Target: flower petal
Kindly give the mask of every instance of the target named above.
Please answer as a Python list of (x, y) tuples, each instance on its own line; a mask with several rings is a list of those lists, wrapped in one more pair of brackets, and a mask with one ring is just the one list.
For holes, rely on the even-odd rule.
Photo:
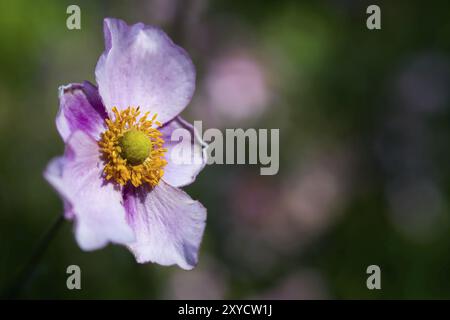
[(46, 169), (44, 173), (44, 176), (49, 183), (58, 191), (63, 199), (64, 209), (64, 217), (69, 220), (71, 220), (74, 218), (74, 214), (72, 205), (65, 195), (59, 190), (64, 190), (64, 186), (61, 178), (64, 166), (64, 157), (58, 157), (51, 160)]
[(128, 187), (124, 189), (124, 201), (129, 223), (134, 230), (137, 241), (128, 246), (135, 256), (138, 263), (153, 262), (163, 265), (171, 265), (176, 264), (185, 269), (192, 269), (198, 261), (198, 252), (206, 222), (206, 209), (197, 201), (192, 200), (186, 193), (161, 181), (153, 190), (146, 186), (135, 188)]
[(114, 106), (121, 110), (130, 106), (139, 107), (145, 112), (157, 113), (159, 122), (164, 123), (172, 119), (184, 109), (191, 99), (195, 88), (195, 70), (191, 60), (185, 51), (173, 43), (164, 32), (157, 28), (140, 23), (129, 26), (122, 20), (108, 18), (104, 20), (105, 50), (97, 64), (95, 72), (100, 94), (109, 113)]
[[(185, 186), (195, 181), (196, 177), (206, 164), (206, 145), (202, 140), (198, 131), (190, 124), (178, 116), (168, 123), (159, 129), (163, 135), (164, 142), (164, 147), (168, 149), (166, 154), (166, 158), (168, 162), (164, 169), (164, 173), (163, 180), (175, 187)], [(172, 133), (178, 129), (186, 129), (185, 134), (176, 134), (172, 137)]]
[(125, 209), (122, 204), (122, 193), (111, 183), (106, 183), (102, 176), (102, 168), (98, 146), (92, 138), (82, 131), (76, 131), (68, 139), (66, 152), (64, 156), (51, 161), (44, 173), (45, 178), (61, 195), (65, 203), (66, 218), (74, 218), (76, 239), (81, 248), (85, 250), (93, 250), (105, 246), (109, 241), (117, 243), (126, 244), (135, 241), (133, 230), (127, 225)]
[(104, 120), (107, 115), (106, 111), (102, 103), (96, 87), (85, 80), (83, 84), (75, 83), (59, 87), (60, 108), (56, 120), (56, 126), (63, 140), (66, 141), (73, 132), (77, 130), (83, 131), (96, 139), (104, 129)]

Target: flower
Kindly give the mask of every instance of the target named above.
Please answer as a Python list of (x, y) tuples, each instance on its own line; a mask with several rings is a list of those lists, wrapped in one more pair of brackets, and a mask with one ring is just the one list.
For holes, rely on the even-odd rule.
[(212, 105), (222, 114), (230, 118), (239, 119), (244, 119), (262, 114), (266, 109), (270, 100), (268, 84), (266, 77), (266, 71), (256, 58), (249, 53), (243, 52), (235, 52), (219, 58), (212, 64), (211, 69), (207, 76), (206, 83), (206, 91)]
[(211, 122), (217, 125), (222, 126), (228, 123), (245, 123), (257, 119), (267, 112), (273, 96), (268, 78), (269, 70), (256, 55), (252, 54), (249, 50), (241, 49), (231, 51), (216, 58), (210, 63), (202, 88), (200, 98), (197, 99), (197, 103), (194, 107), (196, 112), (209, 117)]
[[(66, 146), (64, 155), (51, 161), (43, 174), (64, 200), (65, 218), (73, 220), (76, 240), (83, 250), (93, 250), (101, 248), (110, 242), (127, 246), (135, 256), (139, 263), (154, 262), (163, 265), (177, 264), (184, 269), (192, 269), (198, 261), (198, 252), (205, 226), (206, 210), (199, 202), (193, 200), (179, 188), (193, 182), (206, 163), (205, 146), (192, 126), (178, 115), (190, 101), (195, 87), (195, 69), (187, 53), (173, 43), (162, 30), (139, 23), (129, 26), (122, 20), (107, 18), (104, 22), (105, 50), (99, 59), (95, 72), (98, 88), (89, 82), (75, 83), (60, 87), (59, 91), (60, 107), (56, 119), (57, 128)], [(170, 159), (171, 152), (181, 141), (171, 141), (171, 132), (182, 127), (191, 133), (191, 145), (202, 146), (193, 149), (202, 162), (184, 161), (181, 166)]]

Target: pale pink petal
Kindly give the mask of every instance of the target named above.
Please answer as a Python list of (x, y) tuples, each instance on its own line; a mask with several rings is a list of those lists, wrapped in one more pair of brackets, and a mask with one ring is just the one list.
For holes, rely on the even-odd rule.
[(75, 233), (77, 241), (81, 248), (85, 250), (93, 250), (103, 247), (109, 242), (124, 244), (130, 243), (135, 239), (133, 231), (128, 225), (126, 219), (126, 213), (122, 203), (122, 195), (121, 190), (117, 188), (111, 183), (106, 183), (102, 176), (103, 166), (100, 159), (100, 154), (96, 141), (82, 131), (76, 131), (68, 139), (65, 155), (50, 162), (44, 174), (49, 183), (60, 193), (65, 203), (66, 217), (75, 219)]
[(139, 263), (153, 262), (163, 265), (171, 265), (176, 264), (184, 269), (191, 269), (197, 264), (199, 248), (206, 222), (206, 209), (197, 201), (192, 200), (186, 193), (165, 183), (163, 180), (151, 190), (147, 185), (139, 188), (125, 188), (124, 193), (125, 206), (128, 214), (128, 220), (136, 235), (136, 242), (128, 246), (135, 256)]
[(95, 72), (100, 94), (104, 104), (111, 114), (112, 107), (116, 107), (120, 110), (130, 106), (139, 107), (145, 112), (157, 113), (159, 122), (165, 123), (179, 114), (191, 100), (195, 87), (195, 70), (191, 60), (185, 51), (173, 43), (163, 31), (157, 28), (140, 23), (129, 26), (122, 20), (108, 18), (104, 20), (105, 50), (98, 62)]
[[(166, 157), (168, 164), (165, 166), (163, 180), (173, 186), (178, 187), (185, 186), (194, 182), (196, 177), (205, 166), (206, 162), (206, 145), (202, 140), (198, 131), (190, 124), (178, 116), (159, 129), (163, 133), (164, 147), (167, 148)], [(172, 135), (175, 130), (184, 130), (185, 134), (178, 134)], [(189, 135), (189, 139), (185, 138)]]
[(80, 130), (88, 134), (95, 139), (99, 137), (101, 132), (105, 130), (104, 125), (104, 120), (107, 115), (106, 111), (102, 103), (96, 87), (89, 82), (85, 81), (84, 83), (73, 83), (59, 88), (59, 96), (60, 104), (59, 111), (56, 118), (56, 126), (62, 138), (65, 142), (73, 132)]

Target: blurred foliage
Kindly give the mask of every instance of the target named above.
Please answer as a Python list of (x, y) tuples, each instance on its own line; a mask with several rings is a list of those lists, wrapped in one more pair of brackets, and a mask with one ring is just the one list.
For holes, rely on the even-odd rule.
[[(67, 6), (76, 2), (63, 0), (11, 1), (1, 0), (0, 5), (0, 268), (0, 287), (8, 285), (31, 254), (38, 240), (55, 217), (62, 212), (62, 202), (41, 176), (48, 160), (64, 151), (53, 121), (58, 108), (57, 89), (59, 85), (86, 80), (94, 81), (94, 67), (103, 49), (102, 18), (109, 16), (121, 18), (132, 24), (139, 21), (160, 26), (189, 51), (198, 70), (197, 96), (201, 94), (205, 77), (214, 58), (227, 53), (228, 48), (244, 48), (265, 61), (273, 96), (264, 115), (253, 121), (252, 126), (262, 128), (280, 128), (281, 167), (278, 176), (259, 178), (256, 166), (208, 166), (186, 191), (208, 208), (208, 221), (197, 271), (187, 272), (151, 264), (139, 265), (125, 248), (111, 245), (97, 252), (82, 252), (75, 243), (69, 222), (60, 230), (20, 296), (24, 298), (155, 298), (190, 297), (210, 282), (217, 282), (219, 295), (199, 297), (247, 298), (254, 297), (384, 298), (450, 298), (450, 228), (448, 207), (450, 182), (448, 139), (450, 134), (449, 115), (450, 99), (448, 95), (450, 54), (450, 2), (377, 1), (382, 9), (382, 31), (369, 31), (365, 26), (367, 1), (338, 0), (314, 1), (199, 0), (158, 2), (158, 7), (151, 1), (76, 1), (82, 11), (82, 30), (69, 31), (65, 26)], [(336, 188), (346, 188), (342, 205), (328, 209), (335, 218), (320, 232), (310, 232), (303, 224), (293, 231), (290, 247), (279, 241), (280, 234), (267, 231), (283, 212), (283, 185), (298, 172), (309, 173), (306, 159), (317, 149), (334, 164), (333, 150), (350, 151), (352, 161), (339, 177)], [(232, 191), (254, 180), (253, 189), (267, 188), (271, 195), (263, 202), (267, 208), (276, 203), (268, 217), (246, 218), (248, 204)], [(66, 290), (66, 267), (73, 263), (82, 268), (82, 291)], [(369, 291), (366, 287), (366, 266), (378, 264), (382, 271), (382, 291)], [(421, 199), (424, 193), (416, 192), (396, 200), (416, 180), (432, 181), (435, 196)], [(408, 69), (424, 56), (433, 67), (437, 60), (444, 76)], [(438, 93), (422, 85), (431, 79), (444, 88)], [(418, 99), (431, 106), (429, 110), (415, 110), (411, 105)], [(291, 289), (279, 289), (285, 279), (299, 279)], [(188, 108), (185, 115), (189, 120), (202, 119), (202, 113), (193, 115)], [(432, 108), (433, 97), (442, 94), (439, 106)], [(246, 127), (246, 123), (230, 124), (224, 127)], [(162, 17), (154, 10), (167, 10), (167, 17)], [(185, 286), (188, 293), (172, 293)], [(398, 201), (404, 210), (396, 216)], [(320, 200), (323, 189), (314, 193)], [(254, 209), (257, 215), (264, 207)]]

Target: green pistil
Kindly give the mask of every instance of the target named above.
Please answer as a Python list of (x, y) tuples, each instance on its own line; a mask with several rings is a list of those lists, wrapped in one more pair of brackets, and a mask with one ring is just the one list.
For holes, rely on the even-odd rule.
[(121, 149), (121, 156), (128, 161), (131, 165), (138, 165), (144, 162), (148, 157), (152, 148), (152, 143), (149, 137), (145, 133), (135, 129), (131, 129), (122, 136), (119, 141), (119, 145)]

